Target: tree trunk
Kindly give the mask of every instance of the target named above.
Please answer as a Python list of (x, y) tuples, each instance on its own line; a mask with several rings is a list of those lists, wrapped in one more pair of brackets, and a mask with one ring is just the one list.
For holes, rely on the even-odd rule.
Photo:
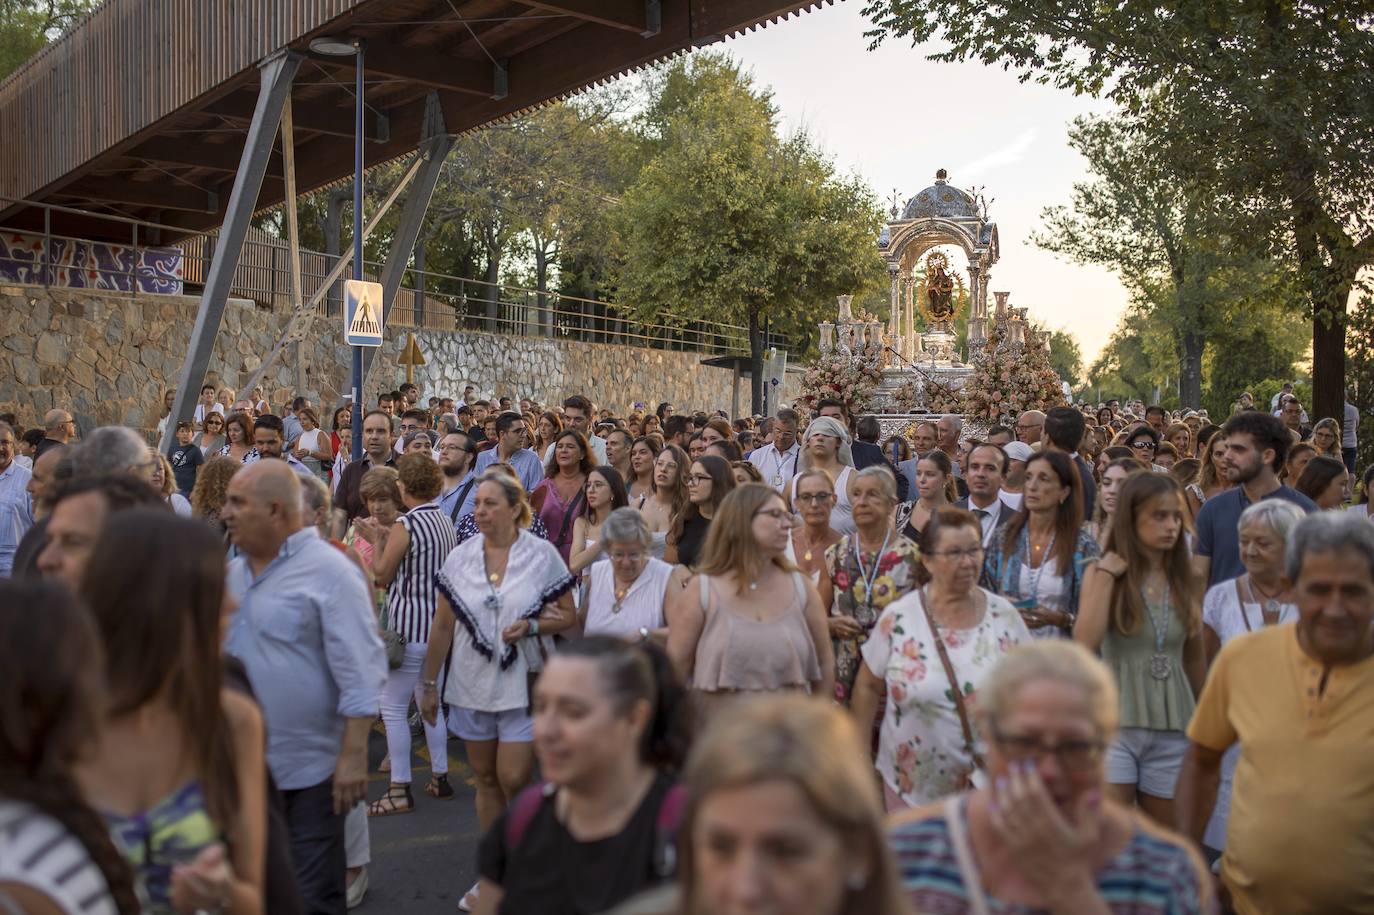
[(1325, 296), (1326, 302), (1314, 301), (1313, 336), (1313, 402), (1310, 406), (1309, 415), (1313, 422), (1321, 418), (1331, 417), (1341, 421), (1344, 414), (1346, 347), (1347, 303), (1351, 287), (1350, 283), (1339, 283)]
[(1206, 340), (1203, 334), (1196, 331), (1185, 331), (1181, 336), (1183, 354), (1182, 367), (1178, 388), (1181, 407), (1187, 409), (1200, 409), (1202, 389), (1202, 361)]
[(763, 338), (759, 318), (759, 309), (752, 305), (748, 312), (748, 325), (751, 372), (751, 415), (763, 415)]
[(548, 254), (540, 239), (536, 238), (533, 246), (536, 265), (536, 281), (538, 316), (537, 321), (541, 334), (545, 336), (552, 336), (552, 318), (548, 310), (547, 282), (548, 268)]
[(487, 331), (494, 333), (498, 331), (499, 303), (499, 289), (498, 285), (501, 254), (499, 250), (493, 247), (488, 247), (487, 253), (488, 257), (485, 278), (487, 284), (485, 294), (487, 305)]

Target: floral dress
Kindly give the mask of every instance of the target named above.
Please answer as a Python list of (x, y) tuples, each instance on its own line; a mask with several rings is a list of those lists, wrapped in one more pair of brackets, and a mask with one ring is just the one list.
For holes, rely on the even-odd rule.
[[(886, 786), (910, 807), (920, 806), (966, 789), (975, 766), (966, 744), (957, 705), (917, 590), (890, 604), (883, 612), (862, 650), (863, 660), (873, 674), (886, 683), (887, 701), (880, 732), (876, 767)], [(1030, 634), (1018, 611), (1005, 599), (984, 590), (987, 606), (982, 620), (974, 628), (957, 630), (943, 629), (941, 635), (971, 717), (978, 687), (1002, 656), (1017, 644), (1030, 639)]]
[[(836, 700), (848, 705), (858, 671), (862, 646), (885, 607), (917, 587), (920, 556), (918, 545), (904, 536), (895, 533), (880, 558), (871, 552), (863, 554), (861, 571), (857, 551), (858, 537), (857, 533), (846, 535), (825, 551), (825, 566), (833, 587), (834, 599), (828, 613), (833, 616), (850, 616), (863, 627), (864, 633), (856, 639), (833, 640), (836, 663)], [(871, 600), (867, 581), (870, 575), (872, 582)]]

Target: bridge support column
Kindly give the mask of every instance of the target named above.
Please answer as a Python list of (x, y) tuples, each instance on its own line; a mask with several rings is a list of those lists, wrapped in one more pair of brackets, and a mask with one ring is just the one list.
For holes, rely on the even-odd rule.
[(261, 82), (259, 94), (209, 271), (197, 316), (178, 381), (176, 395), (168, 423), (158, 446), (164, 454), (175, 439), (176, 423), (191, 419), (216, 341), (231, 286), (274, 143), (284, 106), (303, 56), (284, 50), (269, 57), (260, 66)]
[[(403, 278), (412, 256), (445, 159), (455, 139), (447, 133), (442, 109), (437, 93), (431, 92), (427, 99), (421, 140), (417, 154), (421, 164), (402, 209), (399, 220), (381, 276), (384, 306), (383, 327), (387, 325)], [(367, 347), (363, 352), (363, 389), (359, 395), (367, 402), (368, 381), (377, 351)]]

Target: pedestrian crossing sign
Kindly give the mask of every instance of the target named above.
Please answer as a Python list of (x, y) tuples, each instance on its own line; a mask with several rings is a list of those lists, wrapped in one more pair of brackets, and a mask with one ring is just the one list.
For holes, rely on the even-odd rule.
[(382, 316), (383, 312), (383, 287), (379, 283), (348, 279), (345, 283), (344, 293), (345, 343), (354, 346), (381, 347), (383, 340)]

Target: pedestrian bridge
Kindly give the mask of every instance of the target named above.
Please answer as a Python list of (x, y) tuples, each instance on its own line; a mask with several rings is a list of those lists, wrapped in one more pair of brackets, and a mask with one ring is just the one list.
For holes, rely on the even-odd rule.
[[(353, 60), (312, 53), (311, 39), (338, 36), (365, 42), (365, 164), (371, 167), (414, 151), (437, 108), (448, 136), (479, 128), (652, 62), (815, 5), (781, 0), (233, 0), (109, 0), (0, 85), (0, 225), (80, 238), (129, 241), (112, 235), (118, 224), (22, 204), (33, 201), (129, 217), (167, 227), (148, 243), (166, 243), (225, 223), (233, 188), (260, 104), (265, 62), (280, 54), (293, 57), (294, 75), (285, 79), (293, 103), (297, 192), (309, 191), (350, 176), (354, 165)], [(281, 150), (272, 151), (250, 207), (255, 211), (280, 204), (288, 191)]]

